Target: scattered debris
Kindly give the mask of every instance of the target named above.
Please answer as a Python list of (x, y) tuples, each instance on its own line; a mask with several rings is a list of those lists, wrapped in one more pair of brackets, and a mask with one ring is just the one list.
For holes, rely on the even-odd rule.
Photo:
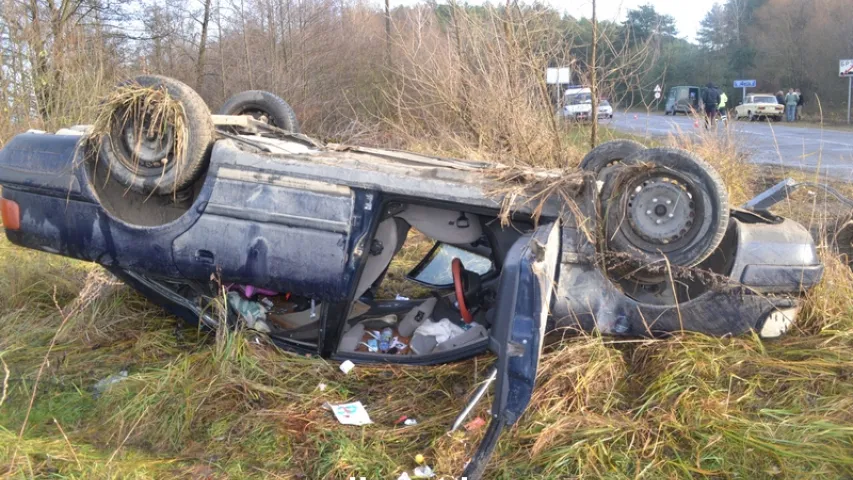
[(233, 309), (240, 317), (244, 319), (249, 328), (262, 333), (269, 333), (271, 330), (265, 321), (268, 308), (261, 303), (244, 298), (237, 292), (232, 291), (227, 294), (227, 300), (229, 307)]
[(478, 430), (486, 425), (486, 421), (481, 417), (477, 417), (472, 420), (464, 425), (465, 431), (472, 432)]
[(403, 471), (405, 472), (401, 473), (397, 480), (411, 480), (411, 478), (408, 473), (409, 472)]
[(354, 425), (359, 426), (368, 425), (373, 423), (363, 405), (358, 401), (350, 403), (337, 405), (328, 405), (339, 422), (344, 425)]
[(414, 478), (431, 478), (435, 475), (433, 471), (428, 465), (422, 465), (415, 468), (413, 474), (414, 472)]
[(102, 379), (95, 384), (93, 388), (94, 392), (94, 396), (97, 398), (99, 396), (107, 390), (114, 384), (118, 383), (127, 379), (128, 378), (128, 374), (127, 370), (121, 370), (118, 374), (114, 374)]
[(321, 382), (321, 383), (318, 384), (317, 388), (322, 392), (324, 392), (326, 390), (327, 386), (326, 384)]
[(408, 297), (406, 297), (399, 294), (397, 294), (395, 298), (395, 300), (400, 301), (408, 301), (411, 299)]
[(347, 360), (343, 362), (342, 362), (339, 368), (344, 374), (348, 374), (355, 366), (355, 365), (352, 361), (348, 360)]
[(420, 465), (421, 463), (422, 465), (425, 461), (425, 457), (421, 454), (420, 453), (415, 456), (415, 462)]
[(404, 420), (403, 424), (406, 426), (413, 426), (418, 424), (417, 420), (413, 418), (409, 418), (405, 420)]

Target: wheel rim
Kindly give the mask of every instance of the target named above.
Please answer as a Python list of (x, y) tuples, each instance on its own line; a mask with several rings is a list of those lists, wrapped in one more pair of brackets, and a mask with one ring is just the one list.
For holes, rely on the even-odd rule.
[(114, 120), (112, 133), (113, 145), (118, 151), (117, 159), (129, 169), (143, 176), (160, 175), (164, 169), (171, 166), (175, 141), (175, 134), (173, 126), (169, 125), (164, 126), (160, 132), (153, 131), (151, 124), (152, 120), (150, 112), (146, 112), (138, 115), (129, 115), (124, 111), (116, 113)]
[(674, 251), (688, 244), (694, 239), (701, 227), (701, 222), (696, 220), (703, 218), (703, 204), (698, 200), (698, 194), (692, 181), (670, 171), (664, 172), (652, 172), (629, 183), (624, 208), (627, 223), (622, 227), (627, 238), (637, 247), (650, 253)]

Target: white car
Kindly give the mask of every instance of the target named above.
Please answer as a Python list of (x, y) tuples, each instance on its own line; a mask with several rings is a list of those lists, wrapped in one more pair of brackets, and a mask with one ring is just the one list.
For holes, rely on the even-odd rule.
[[(561, 116), (566, 119), (577, 120), (586, 120), (590, 118), (592, 114), (592, 96), (590, 88), (580, 87), (570, 87), (565, 91), (564, 98), (564, 106), (561, 111)], [(612, 106), (606, 100), (602, 100), (598, 105), (598, 118), (612, 118), (613, 112)]]
[(598, 117), (602, 118), (613, 119), (613, 108), (607, 100), (601, 100), (598, 106)]
[(780, 121), (784, 113), (784, 105), (779, 104), (775, 96), (769, 93), (767, 94), (752, 94), (747, 96), (744, 102), (738, 105), (735, 109), (735, 115), (736, 119), (748, 119), (751, 121), (769, 118), (775, 121)]

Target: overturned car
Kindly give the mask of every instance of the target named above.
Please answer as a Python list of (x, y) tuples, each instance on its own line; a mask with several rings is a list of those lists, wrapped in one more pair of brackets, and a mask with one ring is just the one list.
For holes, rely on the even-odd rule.
[[(759, 209), (739, 209), (729, 205), (725, 186), (712, 167), (686, 150), (649, 148), (632, 141), (608, 142), (589, 152), (577, 174), (431, 157), (399, 151), (320, 144), (298, 133), (296, 120), (286, 103), (267, 92), (246, 92), (227, 103), (222, 115), (211, 115), (195, 92), (173, 79), (149, 76), (136, 78), (135, 85), (162, 92), (180, 103), (181, 126), (159, 122), (152, 107), (124, 104), (108, 117), (108, 128), (75, 127), (52, 134), (31, 132), (16, 136), (0, 152), (3, 223), (8, 240), (20, 246), (99, 263), (154, 302), (183, 319), (215, 328), (238, 320), (267, 333), (280, 347), (340, 360), (426, 365), (458, 360), (490, 350), (495, 353), (493, 417), (485, 438), (464, 473), (470, 478), (479, 477), (502, 429), (518, 420), (530, 400), (545, 332), (558, 327), (626, 336), (660, 336), (683, 330), (731, 336), (754, 331), (765, 337), (781, 336), (794, 320), (802, 292), (819, 282), (823, 269), (808, 231), (801, 225)], [(382, 295), (392, 265), (415, 264), (406, 280), (422, 287), (405, 296)], [(233, 308), (227, 318), (215, 315), (210, 305), (225, 288)]]

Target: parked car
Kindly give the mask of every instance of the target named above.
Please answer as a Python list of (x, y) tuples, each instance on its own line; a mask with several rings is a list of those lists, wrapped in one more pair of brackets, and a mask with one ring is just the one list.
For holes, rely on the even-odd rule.
[(606, 119), (613, 119), (613, 108), (608, 100), (603, 99), (599, 102), (598, 109), (598, 117)]
[[(801, 293), (819, 282), (823, 269), (808, 231), (796, 222), (762, 211), (730, 208), (725, 186), (713, 168), (691, 153), (678, 149), (648, 148), (634, 141), (608, 142), (590, 151), (576, 174), (540, 169), (519, 170), (521, 182), (502, 182), (510, 167), (382, 149), (322, 144), (296, 132), (295, 118), (285, 101), (254, 95), (248, 116), (211, 116), (195, 92), (174, 79), (146, 76), (136, 80), (150, 89), (165, 89), (182, 103), (190, 141), (186, 155), (178, 155), (175, 129), (113, 128), (117, 136), (80, 126), (53, 134), (28, 132), (14, 137), (0, 151), (1, 213), (7, 239), (20, 246), (100, 264), (157, 304), (183, 319), (215, 329), (238, 321), (265, 333), (280, 347), (339, 360), (427, 365), (459, 360), (491, 350), (496, 356), (491, 424), (464, 474), (479, 479), (502, 430), (519, 419), (531, 398), (545, 332), (559, 327), (622, 336), (660, 336), (683, 330), (734, 336), (753, 331), (766, 338), (782, 335), (795, 319)], [(379, 294), (389, 268), (414, 240), (432, 245), (407, 278), (426, 288), (422, 296), (384, 298)], [(229, 309), (218, 314), (214, 307), (221, 288), (228, 288)], [(135, 176), (111, 174), (120, 162), (130, 166), (136, 160)], [(134, 121), (147, 126), (152, 114), (143, 110)], [(231, 111), (246, 113), (229, 101)]]
[[(590, 119), (593, 111), (591, 89), (585, 87), (571, 86), (565, 90), (564, 101), (564, 105), (560, 112), (561, 118), (580, 121)], [(599, 119), (605, 119), (612, 118), (613, 114), (613, 109), (608, 101), (603, 99), (599, 101), (597, 115)]]
[(735, 107), (735, 116), (737, 120), (746, 119), (752, 121), (769, 118), (775, 121), (780, 121), (784, 113), (784, 105), (779, 104), (774, 94), (751, 94), (746, 97), (745, 101)]
[(665, 105), (665, 115), (675, 115), (679, 113), (690, 114), (694, 112), (700, 111), (700, 88), (695, 86), (675, 86), (670, 89)]

